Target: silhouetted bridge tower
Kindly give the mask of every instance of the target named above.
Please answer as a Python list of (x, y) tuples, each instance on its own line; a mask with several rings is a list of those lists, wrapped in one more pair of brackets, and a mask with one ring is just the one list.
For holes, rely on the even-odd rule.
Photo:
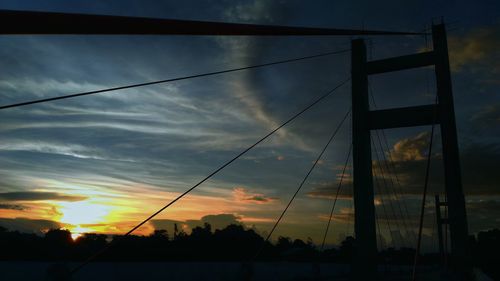
[[(463, 279), (469, 267), (466, 262), (468, 233), (464, 196), (462, 188), (459, 156), (445, 26), (440, 24), (432, 26), (433, 50), (411, 55), (372, 61), (367, 60), (365, 43), (363, 39), (352, 40), (352, 93), (353, 161), (355, 221), (355, 232), (357, 247), (354, 268), (355, 280), (373, 280), (377, 273), (377, 253), (370, 131), (372, 130), (438, 124), (440, 126), (443, 151), (445, 190), (448, 202), (451, 248), (451, 264), (456, 273)], [(2, 10), (0, 14), (0, 34), (94, 34), (109, 35), (113, 34), (136, 35), (241, 35), (274, 36), (390, 35), (419, 35), (420, 33), (300, 27), (240, 24), (128, 17), (19, 11)], [(368, 76), (384, 73), (426, 66), (434, 66), (437, 85), (437, 104), (380, 110), (370, 110), (368, 91)], [(37, 102), (28, 102), (16, 106), (31, 104)], [(6, 106), (1, 109), (15, 106)]]
[[(365, 42), (361, 39), (352, 40), (352, 99), (353, 121), (353, 182), (355, 213), (355, 228), (356, 240), (360, 249), (357, 253), (355, 274), (359, 274), (358, 279), (369, 280), (376, 271), (376, 258), (377, 250), (372, 168), (370, 130), (440, 124), (443, 153), (445, 186), (445, 191), (448, 202), (452, 265), (457, 271), (466, 270), (468, 230), (467, 224), (464, 195), (462, 185), (458, 145), (447, 44), (446, 33), (444, 24), (432, 26), (433, 50), (421, 53), (372, 61), (367, 61)], [(438, 100), (436, 104), (371, 111), (369, 107), (368, 82), (368, 76), (372, 75), (421, 67), (434, 66), (436, 79)]]

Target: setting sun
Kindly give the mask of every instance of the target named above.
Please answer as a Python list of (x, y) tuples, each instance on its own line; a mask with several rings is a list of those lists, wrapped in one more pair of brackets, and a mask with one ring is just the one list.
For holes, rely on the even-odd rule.
[[(101, 223), (106, 221), (106, 218), (109, 214), (111, 210), (111, 206), (106, 205), (92, 202), (84, 201), (78, 202), (63, 202), (59, 203), (60, 207), (59, 211), (62, 215), (60, 221), (64, 223), (76, 226), (76, 228), (68, 227), (72, 232), (81, 225), (90, 224), (96, 224)], [(85, 232), (91, 229), (85, 228)]]
[(73, 240), (75, 240), (80, 237), (85, 233), (91, 232), (91, 229), (82, 227), (78, 225), (76, 227), (69, 229), (71, 232), (71, 236)]

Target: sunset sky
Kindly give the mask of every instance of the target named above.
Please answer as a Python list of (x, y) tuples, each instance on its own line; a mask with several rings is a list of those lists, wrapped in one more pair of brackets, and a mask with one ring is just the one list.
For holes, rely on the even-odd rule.
[[(311, 102), (350, 76), (350, 57), (347, 53), (271, 67), (107, 93), (0, 111), (0, 225), (10, 229), (40, 233), (51, 228), (66, 228), (74, 232), (124, 233)], [(319, 27), (421, 31), (443, 18), (447, 24), (459, 141), (470, 231), (474, 232), (500, 226), (500, 79), (500, 3), (496, 1), (369, 1), (212, 1), (206, 0), (192, 1), (25, 1), (3, 0), (0, 9), (50, 11)], [(0, 36), (0, 105), (23, 101), (220, 70), (350, 48), (350, 37), (280, 37), (154, 36)], [(136, 234), (147, 234), (162, 227), (171, 231), (175, 222), (187, 230), (208, 221), (217, 227), (236, 222), (266, 233), (285, 206), (331, 133), (350, 107), (350, 85), (345, 85), (326, 100), (283, 129), (138, 230)], [(273, 236), (284, 235), (321, 242), (335, 191), (350, 142), (350, 118), (338, 134)], [(382, 237), (391, 240), (386, 222), (402, 225), (401, 218), (392, 216), (390, 204), (405, 204), (410, 213), (410, 225), (415, 228), (423, 184), (430, 127), (385, 130), (390, 149), (382, 152), (394, 159), (397, 175), (402, 184), (400, 200), (381, 189), (375, 190)], [(370, 86), (378, 109), (432, 103), (435, 95), (435, 81), (432, 67), (370, 77)], [(422, 36), (367, 37), (369, 60), (424, 51), (431, 42)], [(334, 243), (353, 230), (350, 173), (349, 169), (327, 242)], [(427, 211), (425, 235), (433, 236), (433, 195), (443, 190), (441, 147), (438, 140), (433, 153), (429, 207)], [(384, 204), (389, 214), (384, 217)]]

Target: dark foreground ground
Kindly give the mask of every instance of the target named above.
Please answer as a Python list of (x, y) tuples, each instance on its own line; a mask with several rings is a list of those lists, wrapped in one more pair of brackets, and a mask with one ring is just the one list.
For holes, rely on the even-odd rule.
[[(261, 263), (255, 263), (252, 270), (240, 263), (201, 262), (100, 262), (90, 264), (74, 275), (72, 281), (102, 280), (111, 281), (163, 280), (178, 281), (205, 280), (203, 281), (248, 280), (248, 271), (253, 271), (253, 280), (264, 281), (295, 280), (328, 280), (348, 275), (351, 268), (347, 265), (331, 264), (321, 264), (285, 262)], [(41, 262), (0, 262), (1, 280), (23, 281), (42, 280), (51, 280), (47, 275), (47, 268), (63, 266), (60, 264)], [(70, 267), (76, 264), (65, 264)], [(405, 269), (407, 273), (410, 269)], [(402, 271), (403, 269), (396, 269)]]
[[(316, 264), (304, 262), (267, 262), (255, 263), (252, 268), (241, 263), (233, 262), (98, 262), (90, 264), (73, 276), (72, 281), (98, 281), (102, 280), (111, 281), (163, 280), (176, 281), (217, 281), (236, 280), (269, 281), (342, 280), (350, 280), (350, 265), (326, 263)], [(76, 265), (76, 263), (23, 262), (0, 262), (0, 280), (10, 281), (55, 280), (52, 272), (64, 270)], [(380, 266), (379, 270), (382, 280), (411, 280), (410, 266)], [(426, 266), (419, 269), (419, 280), (444, 280), (436, 267)], [(476, 277), (478, 281), (487, 281), (494, 280), (489, 278), (480, 271), (476, 269)]]

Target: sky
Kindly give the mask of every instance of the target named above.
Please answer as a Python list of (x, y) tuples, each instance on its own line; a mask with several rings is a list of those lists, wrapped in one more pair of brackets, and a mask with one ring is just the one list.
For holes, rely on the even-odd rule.
[[(258, 69), (113, 92), (0, 111), (0, 224), (10, 229), (38, 233), (61, 226), (75, 233), (93, 232), (115, 234), (124, 233), (294, 114), (350, 76), (350, 52), (336, 55)], [(496, 1), (346, 1), (207, 1), (19, 1), (3, 0), (0, 9), (67, 12), (315, 27), (421, 31), (442, 20), (447, 23), (448, 38), (462, 170), (470, 233), (500, 226), (500, 179), (497, 169), (500, 158), (500, 52), (500, 4)], [(257, 64), (349, 48), (352, 37), (94, 36), (0, 36), (0, 105), (18, 102)], [(175, 222), (188, 232), (191, 227), (208, 222), (217, 227), (239, 222), (264, 234), (268, 232), (333, 131), (350, 107), (350, 88), (348, 84), (235, 162), (138, 230), (137, 234), (147, 235), (156, 229), (172, 230)], [(375, 205), (379, 222), (380, 246), (412, 246), (423, 187), (430, 126), (374, 132)], [(349, 118), (342, 127), (274, 234), (273, 240), (282, 235), (321, 242), (351, 140)], [(373, 109), (429, 104), (435, 100), (435, 81), (432, 67), (370, 77), (370, 91), (374, 98)], [(426, 36), (366, 37), (369, 60), (425, 51), (432, 44)], [(349, 161), (327, 242), (334, 245), (353, 232), (351, 169)], [(435, 246), (433, 194), (444, 192), (441, 147), (438, 140), (433, 148), (428, 207), (423, 231), (429, 248)], [(384, 157), (393, 160), (389, 170), (385, 170)], [(377, 134), (382, 137), (382, 146), (378, 144)], [(438, 129), (435, 138), (441, 140)]]

